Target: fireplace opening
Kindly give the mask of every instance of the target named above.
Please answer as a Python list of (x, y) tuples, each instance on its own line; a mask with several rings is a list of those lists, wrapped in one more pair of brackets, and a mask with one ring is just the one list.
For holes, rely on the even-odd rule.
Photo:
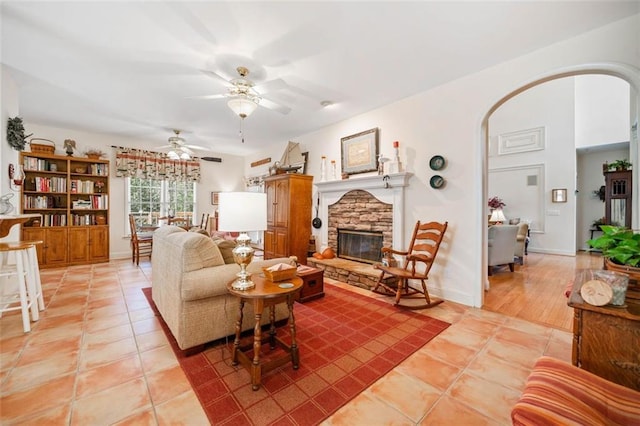
[(351, 260), (368, 263), (375, 263), (381, 261), (381, 249), (383, 246), (383, 233), (376, 231), (364, 231), (349, 229), (344, 229), (338, 228), (338, 257)]

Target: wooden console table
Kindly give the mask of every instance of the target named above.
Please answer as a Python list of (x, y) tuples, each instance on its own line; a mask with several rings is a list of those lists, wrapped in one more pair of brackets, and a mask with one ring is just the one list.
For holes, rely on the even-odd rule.
[[(303, 285), (302, 279), (295, 277), (285, 282), (292, 284), (289, 288), (281, 288), (282, 283), (270, 281), (258, 274), (252, 274), (251, 279), (256, 286), (250, 290), (236, 290), (231, 287), (233, 280), (226, 285), (229, 293), (240, 299), (232, 359), (232, 366), (240, 363), (249, 370), (251, 376), (252, 390), (259, 390), (262, 374), (272, 370), (291, 361), (294, 369), (299, 369), (299, 351), (296, 340), (295, 318), (293, 314), (293, 308), (294, 302)], [(275, 323), (275, 305), (280, 303), (287, 303), (289, 311), (289, 325), (291, 332), (291, 345), (287, 344), (276, 336)], [(253, 304), (255, 319), (253, 342), (245, 346), (240, 345), (241, 326), (243, 321), (243, 311), (246, 301)], [(265, 363), (261, 362), (260, 357), (261, 346), (264, 341), (268, 341), (272, 350), (278, 345), (285, 351), (286, 355), (269, 361)], [(269, 307), (270, 323), (270, 330), (267, 337), (262, 338), (261, 321), (263, 309)], [(246, 352), (253, 348), (253, 358), (249, 357)]]
[(567, 305), (574, 308), (572, 359), (573, 364), (608, 380), (636, 390), (640, 390), (640, 301), (636, 298), (630, 298), (628, 293), (624, 306), (594, 306), (585, 302), (580, 295), (580, 289), (583, 281), (577, 278)]

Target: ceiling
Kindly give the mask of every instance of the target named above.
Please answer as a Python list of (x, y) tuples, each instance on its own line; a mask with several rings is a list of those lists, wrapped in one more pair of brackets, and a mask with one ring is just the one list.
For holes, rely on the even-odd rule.
[[(18, 86), (20, 115), (30, 123), (115, 135), (125, 146), (128, 138), (150, 140), (164, 146), (173, 129), (180, 129), (187, 142), (208, 148), (213, 153), (246, 155), (272, 143), (294, 140), (298, 136), (382, 106), (639, 12), (639, 2), (550, 2), (444, 2), (337, 2), (181, 2), (23, 2), (1, 1), (2, 63)], [(287, 115), (261, 106), (243, 122), (244, 143), (239, 136), (240, 120), (227, 106), (225, 99), (199, 99), (194, 97), (227, 92), (225, 82), (202, 71), (210, 71), (229, 79), (235, 77), (238, 65), (250, 69), (249, 78), (258, 85), (269, 82), (272, 90), (262, 94), (268, 100), (292, 109)], [(324, 109), (320, 102), (331, 101), (334, 105)]]

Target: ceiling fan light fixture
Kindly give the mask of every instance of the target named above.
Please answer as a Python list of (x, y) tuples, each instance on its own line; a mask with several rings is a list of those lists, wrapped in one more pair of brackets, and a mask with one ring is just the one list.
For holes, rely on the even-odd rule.
[(173, 160), (177, 160), (181, 158), (180, 157), (176, 152), (177, 151), (172, 150), (167, 153), (167, 155), (168, 157)]
[(244, 119), (254, 112), (258, 105), (257, 101), (243, 96), (240, 96), (229, 99), (228, 104), (229, 108), (237, 115)]
[(180, 156), (179, 158), (183, 160), (190, 160), (191, 158), (189, 154), (185, 152), (183, 152)]

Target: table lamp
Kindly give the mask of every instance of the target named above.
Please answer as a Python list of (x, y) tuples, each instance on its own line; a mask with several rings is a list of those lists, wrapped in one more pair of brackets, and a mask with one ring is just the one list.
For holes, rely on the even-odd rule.
[(247, 231), (261, 231), (267, 229), (267, 198), (265, 193), (237, 192), (224, 192), (219, 194), (219, 230), (231, 232), (241, 232), (236, 241), (236, 246), (232, 252), (236, 263), (240, 266), (241, 270), (237, 275), (237, 279), (232, 283), (232, 288), (236, 290), (246, 290), (256, 287), (250, 278), (251, 274), (246, 269), (253, 259), (254, 249), (249, 245), (251, 238), (247, 235)]
[(501, 208), (497, 208), (493, 210), (493, 211), (490, 218), (490, 222), (493, 222), (497, 224), (502, 224), (505, 220), (506, 222), (506, 218)]

